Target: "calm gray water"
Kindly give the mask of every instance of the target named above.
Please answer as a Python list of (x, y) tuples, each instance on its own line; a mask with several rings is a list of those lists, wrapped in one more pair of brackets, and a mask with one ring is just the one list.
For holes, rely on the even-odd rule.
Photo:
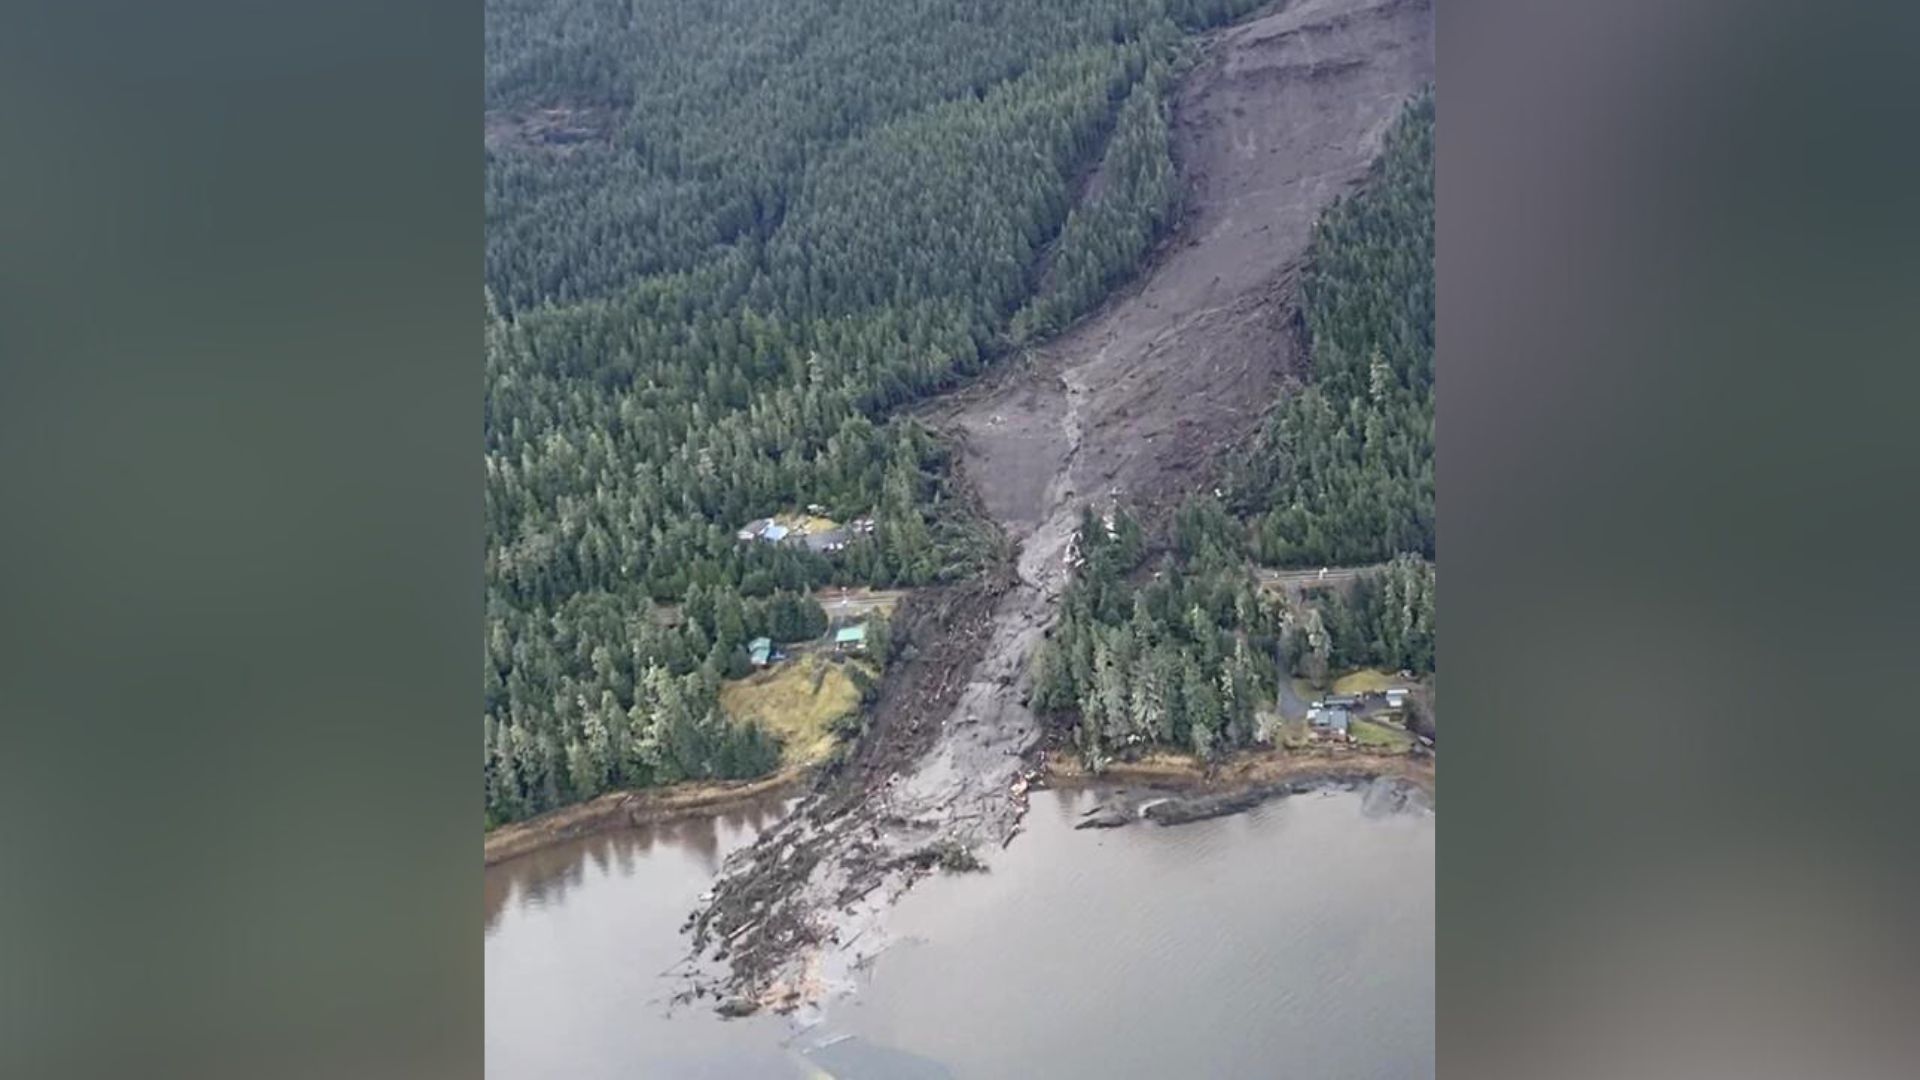
[(778, 801), (745, 813), (600, 836), (487, 870), (486, 1025), (488, 1075), (498, 1078), (558, 1077), (1095, 1077), (1140, 1076), (1407, 1078), (1433, 1075), (1433, 817), (1367, 817), (1356, 793), (1311, 794), (1272, 802), (1243, 815), (1168, 829), (1146, 824), (1109, 832), (1071, 830), (1093, 793), (1041, 792), (1034, 799), (1025, 831), (985, 874), (928, 878), (899, 905), (890, 926), (899, 943), (882, 956), (857, 996), (831, 1004), (822, 1022), (804, 1030), (778, 1016), (721, 1022), (708, 1011), (664, 1008), (672, 984), (659, 975), (683, 954), (678, 927), (724, 856), (781, 813)]

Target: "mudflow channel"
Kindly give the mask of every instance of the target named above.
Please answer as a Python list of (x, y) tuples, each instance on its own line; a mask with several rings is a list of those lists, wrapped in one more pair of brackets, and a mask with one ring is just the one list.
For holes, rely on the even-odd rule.
[(1245, 436), (1305, 361), (1297, 328), (1296, 276), (1318, 214), (1363, 178), (1400, 106), (1432, 77), (1431, 9), (1426, 0), (1299, 0), (1213, 34), (1173, 103), (1175, 149), (1187, 190), (1182, 222), (1140, 281), (1076, 328), (936, 406), (929, 415), (964, 446), (963, 474), (1019, 552), (1013, 579), (947, 594), (906, 633), (922, 654), (884, 690), (859, 761), (729, 862), (706, 903), (689, 921), (698, 953), (687, 969), (693, 994), (716, 996), (730, 1010), (806, 1006), (853, 987), (855, 975), (887, 946), (884, 912), (942, 854), (966, 849), (985, 861), (1014, 837), (1026, 807), (1024, 773), (1041, 728), (1024, 704), (1027, 660), (1051, 623), (1068, 575), (1067, 552), (1083, 506), (1120, 498), (1142, 506), (1164, 505), (1200, 484), (1220, 450)]

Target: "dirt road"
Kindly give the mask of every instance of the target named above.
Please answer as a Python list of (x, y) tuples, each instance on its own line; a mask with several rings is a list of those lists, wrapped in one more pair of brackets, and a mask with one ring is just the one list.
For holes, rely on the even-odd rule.
[(840, 588), (820, 590), (814, 593), (814, 598), (832, 620), (849, 620), (877, 613), (884, 615), (891, 612), (908, 593), (904, 589), (885, 590)]
[(1261, 568), (1256, 571), (1256, 577), (1263, 586), (1296, 594), (1315, 588), (1344, 588), (1385, 569), (1386, 563), (1347, 567), (1333, 566), (1322, 568), (1298, 570), (1280, 570)]
[(958, 615), (940, 623), (936, 673), (910, 672), (915, 688), (879, 702), (864, 762), (727, 865), (709, 906), (692, 919), (696, 944), (730, 965), (699, 988), (777, 1008), (803, 1005), (850, 986), (856, 971), (886, 946), (884, 912), (941, 853), (975, 848), (986, 858), (1011, 838), (1025, 809), (1023, 773), (1041, 727), (1024, 705), (1027, 658), (1051, 624), (1066, 580), (1065, 553), (1083, 505), (1116, 496), (1152, 512), (1204, 484), (1220, 451), (1248, 435), (1289, 377), (1302, 371), (1294, 281), (1317, 215), (1363, 177), (1400, 105), (1432, 77), (1431, 12), (1426, 0), (1300, 0), (1210, 36), (1203, 58), (1175, 97), (1174, 134), (1189, 198), (1180, 227), (1141, 281), (1078, 327), (934, 409), (930, 416), (963, 443), (963, 475), (1018, 549), (1014, 579), (952, 605)]

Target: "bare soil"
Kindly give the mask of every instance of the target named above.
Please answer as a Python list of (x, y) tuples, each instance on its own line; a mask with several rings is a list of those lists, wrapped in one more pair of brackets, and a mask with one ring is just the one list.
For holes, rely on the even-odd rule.
[(490, 150), (540, 151), (564, 157), (588, 145), (603, 144), (609, 139), (618, 119), (617, 110), (602, 106), (573, 105), (490, 111), (484, 115), (484, 144)]
[(723, 998), (730, 1010), (797, 1007), (852, 986), (854, 974), (887, 946), (883, 915), (894, 900), (950, 851), (975, 848), (989, 856), (1013, 837), (1041, 763), (1042, 725), (1025, 706), (1028, 658), (1051, 626), (1069, 574), (1064, 558), (1083, 505), (1119, 498), (1151, 515), (1208, 483), (1221, 451), (1245, 438), (1305, 363), (1296, 281), (1315, 219), (1331, 202), (1361, 180), (1402, 104), (1434, 75), (1428, 0), (1299, 0), (1208, 36), (1199, 62), (1175, 96), (1175, 147), (1189, 193), (1180, 226), (1139, 282), (1068, 332), (927, 410), (929, 418), (961, 442), (963, 477), (1014, 546), (1010, 565), (983, 581), (910, 597), (895, 622), (919, 656), (890, 672), (855, 760), (821, 780), (793, 816), (727, 862), (710, 903), (689, 918), (697, 960), (687, 996)]

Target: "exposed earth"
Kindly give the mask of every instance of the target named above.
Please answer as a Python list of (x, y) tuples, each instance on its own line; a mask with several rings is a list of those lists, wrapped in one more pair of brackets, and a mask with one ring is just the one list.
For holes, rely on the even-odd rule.
[(717, 997), (729, 1011), (802, 1006), (852, 986), (854, 974), (887, 946), (884, 912), (923, 873), (991, 856), (1017, 833), (1043, 730), (1025, 704), (1028, 658), (1051, 624), (1067, 580), (1066, 550), (1084, 505), (1119, 498), (1151, 515), (1206, 483), (1222, 451), (1244, 439), (1305, 364), (1295, 281), (1315, 221), (1325, 207), (1361, 180), (1402, 104), (1433, 77), (1431, 9), (1426, 0), (1301, 0), (1213, 34), (1173, 103), (1175, 150), (1188, 190), (1182, 221), (1138, 283), (1076, 327), (927, 412), (963, 446), (962, 476), (1012, 544), (1008, 567), (984, 580), (912, 596), (896, 616), (896, 637), (917, 653), (889, 674), (853, 761), (827, 775), (793, 815), (729, 860), (707, 903), (689, 919), (697, 957), (687, 997)]
[(484, 118), (484, 141), (489, 150), (503, 150), (508, 148), (540, 150), (563, 157), (591, 144), (605, 142), (617, 119), (615, 111), (603, 106), (564, 106), (560, 107), (489, 111)]

